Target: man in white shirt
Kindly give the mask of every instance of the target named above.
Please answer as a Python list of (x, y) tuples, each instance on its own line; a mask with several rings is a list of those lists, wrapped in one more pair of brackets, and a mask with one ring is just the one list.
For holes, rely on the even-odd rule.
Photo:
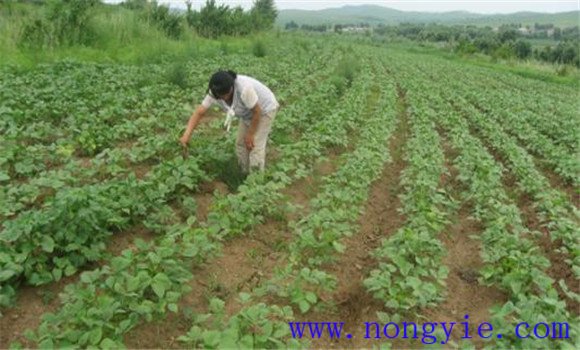
[(212, 76), (209, 83), (208, 93), (201, 104), (197, 108), (190, 118), (185, 132), (180, 139), (181, 143), (186, 146), (194, 130), (205, 113), (214, 103), (220, 106), (222, 110), (234, 115), (240, 119), (236, 144), (236, 151), (239, 163), (244, 173), (259, 169), (263, 171), (265, 164), (266, 145), (273, 121), (279, 108), (279, 104), (271, 90), (259, 81), (248, 76), (238, 75), (232, 71), (219, 71)]

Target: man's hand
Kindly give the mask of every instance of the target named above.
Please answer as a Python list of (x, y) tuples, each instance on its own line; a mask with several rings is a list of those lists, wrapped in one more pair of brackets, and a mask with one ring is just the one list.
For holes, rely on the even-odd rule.
[(189, 141), (189, 137), (190, 138), (188, 135), (184, 134), (179, 140), (182, 145), (182, 146), (186, 147)]
[(247, 150), (250, 151), (254, 148), (254, 136), (252, 133), (248, 132), (245, 137), (245, 142)]

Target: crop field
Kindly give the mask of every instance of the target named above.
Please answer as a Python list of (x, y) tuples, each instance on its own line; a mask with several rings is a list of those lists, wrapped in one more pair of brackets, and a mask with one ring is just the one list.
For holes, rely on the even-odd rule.
[[(25, 70), (2, 68), (0, 75), (0, 347), (139, 348), (463, 348), (574, 349), (580, 341), (580, 215), (578, 199), (580, 180), (580, 96), (576, 88), (394, 48), (301, 38), (273, 47), (265, 57), (239, 53), (184, 62), (184, 86), (171, 83), (174, 63), (137, 65), (64, 61)], [(282, 106), (273, 125), (265, 172), (240, 177), (234, 154), (235, 132), (225, 133), (222, 113), (213, 110), (194, 133), (187, 152), (183, 152), (178, 140), (195, 105), (203, 99), (210, 74), (223, 67), (260, 79), (274, 91)], [(441, 329), (434, 333), (438, 341), (430, 346), (418, 339), (365, 338), (363, 322), (463, 322), (466, 314), (474, 324), (489, 322), (500, 337), (464, 339), (460, 330), (447, 339)], [(343, 322), (349, 338), (293, 339), (288, 322)], [(519, 323), (569, 323), (569, 338), (516, 337), (512, 328)]]

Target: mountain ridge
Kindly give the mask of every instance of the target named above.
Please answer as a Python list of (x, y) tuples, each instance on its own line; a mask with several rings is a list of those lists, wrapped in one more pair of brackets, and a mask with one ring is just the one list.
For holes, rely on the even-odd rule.
[(306, 24), (313, 25), (328, 24), (355, 24), (363, 22), (373, 25), (383, 24), (388, 25), (395, 25), (401, 23), (437, 23), (450, 25), (461, 24), (466, 25), (470, 24), (483, 26), (487, 25), (494, 26), (511, 23), (519, 23), (523, 25), (544, 24), (551, 23), (557, 26), (564, 27), (578, 25), (580, 21), (580, 11), (571, 11), (556, 13), (544, 13), (529, 11), (523, 11), (507, 14), (483, 14), (466, 11), (432, 12), (410, 11), (402, 11), (379, 5), (346, 5), (341, 7), (318, 10), (299, 10), (295, 9), (279, 10), (277, 25), (282, 26), (289, 22), (294, 21), (299, 25)]

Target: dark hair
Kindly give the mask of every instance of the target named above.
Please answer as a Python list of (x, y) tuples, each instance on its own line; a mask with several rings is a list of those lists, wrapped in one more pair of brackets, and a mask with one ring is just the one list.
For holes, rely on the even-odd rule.
[(218, 98), (218, 97), (228, 93), (234, 85), (234, 82), (238, 75), (234, 71), (228, 70), (226, 71), (222, 70), (213, 74), (209, 81), (208, 92), (212, 94), (214, 98)]

